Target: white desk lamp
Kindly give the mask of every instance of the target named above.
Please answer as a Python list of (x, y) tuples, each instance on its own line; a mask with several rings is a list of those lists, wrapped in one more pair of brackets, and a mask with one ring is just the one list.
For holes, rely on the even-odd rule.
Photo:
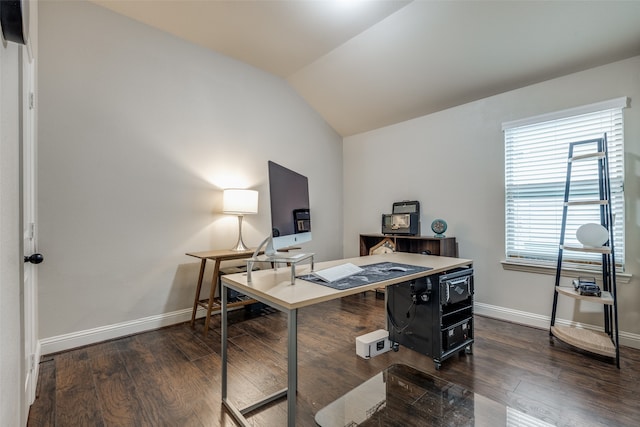
[(238, 189), (225, 189), (223, 193), (223, 213), (228, 214), (234, 214), (238, 216), (239, 233), (237, 242), (234, 248), (231, 249), (234, 251), (246, 251), (249, 249), (244, 243), (242, 237), (242, 226), (243, 216), (247, 214), (257, 214), (258, 210), (258, 192), (254, 190)]

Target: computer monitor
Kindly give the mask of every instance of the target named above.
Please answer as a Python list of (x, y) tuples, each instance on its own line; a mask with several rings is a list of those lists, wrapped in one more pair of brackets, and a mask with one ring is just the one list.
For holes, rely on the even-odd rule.
[(268, 245), (265, 251), (266, 255), (272, 255), (279, 249), (298, 245), (312, 240), (308, 182), (307, 177), (284, 167), (269, 160), (268, 166), (271, 220), (272, 230), (270, 242), (272, 246)]

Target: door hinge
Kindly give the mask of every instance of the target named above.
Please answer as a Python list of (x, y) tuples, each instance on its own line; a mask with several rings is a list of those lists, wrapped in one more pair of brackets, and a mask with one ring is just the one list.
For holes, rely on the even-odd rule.
[(34, 94), (35, 93), (31, 92), (29, 94), (28, 105), (29, 103), (29, 109), (34, 109), (35, 99)]
[(31, 354), (30, 357), (30, 371), (34, 371), (35, 369), (35, 354)]

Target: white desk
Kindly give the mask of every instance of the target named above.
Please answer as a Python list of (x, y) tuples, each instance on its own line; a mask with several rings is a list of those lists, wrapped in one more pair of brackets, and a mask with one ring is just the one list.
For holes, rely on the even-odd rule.
[[(472, 260), (397, 252), (391, 253), (318, 263), (315, 269), (321, 269), (348, 262), (361, 266), (382, 262), (393, 262), (432, 268), (430, 270), (404, 276), (394, 279), (344, 290), (339, 290), (298, 279), (292, 285), (289, 269), (263, 270), (253, 272), (251, 284), (247, 282), (247, 276), (243, 273), (222, 276), (222, 296), (230, 288), (281, 311), (288, 315), (288, 376), (287, 387), (243, 409), (239, 409), (227, 398), (227, 332), (228, 326), (226, 298), (222, 298), (221, 322), (222, 344), (222, 403), (242, 426), (250, 425), (245, 416), (259, 408), (282, 397), (287, 397), (288, 427), (294, 427), (296, 418), (297, 362), (297, 310), (307, 306), (378, 288), (387, 286), (461, 267), (472, 265)], [(308, 273), (311, 267), (305, 264), (296, 274), (301, 275)]]

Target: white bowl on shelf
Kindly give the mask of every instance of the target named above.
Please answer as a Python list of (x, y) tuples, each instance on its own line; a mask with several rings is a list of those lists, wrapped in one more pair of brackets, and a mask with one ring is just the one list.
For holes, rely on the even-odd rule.
[(602, 247), (609, 239), (609, 233), (607, 229), (600, 224), (594, 223), (588, 223), (579, 227), (576, 232), (576, 236), (579, 242), (583, 244), (586, 247)]

